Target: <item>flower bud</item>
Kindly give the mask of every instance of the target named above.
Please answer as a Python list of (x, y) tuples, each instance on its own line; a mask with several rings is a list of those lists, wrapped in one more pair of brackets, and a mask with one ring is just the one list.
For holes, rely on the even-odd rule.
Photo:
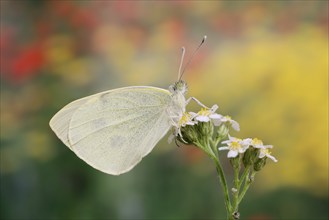
[(213, 124), (209, 122), (200, 122), (195, 126), (197, 127), (199, 132), (200, 132), (200, 136), (207, 137), (212, 137), (214, 128), (213, 129)]
[(195, 125), (191, 126), (192, 125), (187, 125), (181, 128), (182, 137), (180, 137), (180, 135), (177, 136), (178, 140), (183, 143), (190, 144), (195, 144), (195, 143), (198, 139), (199, 136)]
[(226, 123), (222, 123), (218, 126), (217, 133), (217, 138), (220, 138), (221, 140), (226, 138), (227, 137), (229, 132), (229, 128)]
[(266, 164), (266, 159), (268, 158), (264, 157), (263, 158), (259, 158), (254, 164), (253, 170), (254, 169), (256, 171), (260, 171)]
[(239, 168), (239, 161), (240, 159), (239, 154), (237, 157), (233, 158), (230, 159), (230, 164), (231, 164), (233, 168)]
[(258, 158), (259, 153), (259, 149), (253, 148), (248, 148), (244, 154), (243, 157), (242, 162), (243, 160), (244, 167), (246, 167), (250, 165), (253, 165)]

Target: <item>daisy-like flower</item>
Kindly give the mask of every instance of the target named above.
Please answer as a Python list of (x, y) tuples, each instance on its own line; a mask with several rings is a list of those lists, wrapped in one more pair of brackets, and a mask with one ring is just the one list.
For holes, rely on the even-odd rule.
[(213, 118), (219, 117), (219, 114), (215, 113), (214, 113), (218, 108), (218, 106), (217, 105), (213, 105), (210, 109), (204, 108), (203, 108), (197, 113), (193, 113), (193, 119), (194, 117), (196, 121), (203, 122), (208, 122)]
[(243, 140), (233, 137), (229, 137), (229, 140), (221, 142), (224, 144), (227, 144), (227, 146), (217, 148), (220, 150), (229, 150), (228, 154), (227, 155), (228, 158), (235, 158), (239, 153), (243, 153), (248, 149), (249, 145), (245, 145), (245, 144), (243, 141)]
[(250, 145), (254, 147), (255, 148), (262, 149), (271, 148), (274, 146), (270, 145), (264, 145), (262, 141), (256, 138), (253, 138), (250, 143)]
[(190, 126), (197, 124), (197, 122), (193, 120), (192, 114), (193, 115), (197, 113), (189, 112), (184, 112), (181, 116), (177, 123), (173, 122), (174, 132), (174, 134), (171, 134), (168, 139), (168, 142), (171, 143), (173, 139), (179, 135), (182, 138), (181, 128), (186, 126), (187, 125), (192, 125)]
[(194, 122), (193, 119), (192, 115), (196, 113), (191, 112), (187, 113), (189, 112), (185, 112), (181, 117), (178, 122), (178, 127), (183, 127), (187, 125), (192, 125), (196, 124), (195, 120)]
[(274, 157), (271, 155), (271, 153), (268, 148), (272, 148), (272, 147), (271, 145), (267, 145), (267, 147), (265, 148), (261, 148), (260, 151), (259, 158), (263, 158), (265, 157), (269, 158), (275, 162), (278, 162), (278, 160)]
[(215, 118), (213, 115), (211, 118), (212, 119), (215, 126), (218, 126), (223, 123), (229, 123), (234, 130), (239, 131), (240, 129), (240, 127), (238, 123), (229, 116), (223, 116), (219, 114), (216, 114)]
[(248, 149), (251, 144), (252, 140), (251, 138), (247, 138), (240, 141), (240, 143), (241, 145)]

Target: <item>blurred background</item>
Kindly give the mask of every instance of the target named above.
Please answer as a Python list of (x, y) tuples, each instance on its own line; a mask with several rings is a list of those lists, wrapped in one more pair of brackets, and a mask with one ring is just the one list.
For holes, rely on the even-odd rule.
[[(167, 144), (167, 135), (148, 156), (130, 172), (121, 176), (111, 176), (98, 171), (84, 163), (61, 142), (50, 129), (48, 124), (51, 117), (66, 104), (76, 99), (102, 91), (132, 85), (147, 85), (166, 88), (176, 80), (180, 58), (180, 47), (185, 46), (189, 56), (204, 35), (208, 36), (207, 42), (194, 58), (184, 77), (189, 85), (189, 96), (194, 96), (209, 106), (218, 103), (220, 113), (230, 115), (241, 124), (241, 132), (232, 134), (242, 138), (259, 137), (266, 144), (274, 144), (273, 155), (280, 161), (275, 164), (269, 160), (267, 165), (256, 177), (255, 183), (250, 189), (240, 207), (242, 219), (328, 219), (328, 1), (318, 1), (117, 1), (11, 1), (1, 0), (1, 55), (1, 168), (1, 219), (225, 219), (225, 213), (223, 197), (212, 161), (192, 146), (177, 147), (173, 144)], [(232, 171), (224, 156), (223, 162), (230, 184)], [(192, 104), (189, 110), (197, 110), (197, 106)]]

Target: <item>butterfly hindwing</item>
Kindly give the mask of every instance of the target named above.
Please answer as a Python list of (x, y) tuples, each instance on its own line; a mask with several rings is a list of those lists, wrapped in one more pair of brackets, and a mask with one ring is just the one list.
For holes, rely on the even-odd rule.
[(84, 104), (89, 101), (93, 98), (101, 95), (103, 93), (99, 93), (94, 95), (93, 95), (76, 100), (68, 104), (53, 116), (49, 123), (50, 126), (60, 140), (67, 146), (72, 150), (72, 149), (69, 142), (68, 137), (69, 124), (72, 117), (75, 111)]

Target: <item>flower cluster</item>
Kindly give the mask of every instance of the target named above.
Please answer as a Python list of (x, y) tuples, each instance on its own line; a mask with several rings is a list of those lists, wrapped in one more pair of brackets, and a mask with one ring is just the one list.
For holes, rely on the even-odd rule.
[(266, 159), (269, 158), (275, 162), (279, 161), (271, 155), (269, 148), (274, 147), (271, 145), (264, 145), (262, 141), (256, 138), (252, 139), (251, 138), (241, 139), (229, 136), (228, 140), (221, 142), (227, 146), (219, 147), (218, 149), (219, 151), (224, 150), (229, 150), (227, 157), (230, 158), (237, 158), (242, 160), (245, 167), (252, 166), (254, 171), (260, 171), (264, 167), (266, 163)]
[[(182, 143), (195, 145), (206, 153), (215, 163), (217, 172), (223, 189), (226, 208), (228, 219), (233, 220), (239, 219), (240, 215), (238, 211), (239, 205), (250, 185), (254, 181), (254, 177), (266, 164), (267, 157), (277, 163), (277, 158), (272, 156), (269, 150), (274, 146), (270, 145), (264, 145), (262, 141), (256, 138), (249, 138), (241, 139), (231, 136), (229, 132), (231, 128), (239, 132), (240, 128), (238, 123), (230, 117), (215, 113), (219, 106), (215, 105), (210, 108), (204, 107), (198, 113), (190, 112), (184, 113), (173, 122), (173, 134), (170, 138), (171, 140), (174, 138)], [(233, 188), (231, 188), (231, 197), (229, 194), (229, 187), (227, 183), (224, 171), (222, 167), (219, 155), (222, 150), (228, 150), (227, 156), (233, 169), (234, 173)]]
[(268, 149), (274, 147), (271, 145), (264, 145), (262, 141), (256, 138), (252, 139), (251, 138), (241, 139), (233, 137), (229, 137), (229, 140), (223, 141), (222, 143), (228, 145), (223, 147), (219, 147), (219, 150), (229, 150), (228, 154), (228, 158), (233, 158), (238, 157), (239, 153), (243, 153), (250, 147), (257, 149), (259, 149), (259, 158), (262, 158), (266, 157), (271, 159), (275, 162), (277, 162), (277, 160), (275, 157), (271, 156), (270, 150)]
[(202, 108), (198, 113), (192, 112), (186, 112), (182, 114), (178, 122), (174, 126), (174, 130), (173, 134), (169, 138), (169, 142), (171, 142), (173, 138), (177, 138), (180, 141), (186, 144), (193, 144), (199, 146), (199, 142), (207, 136), (212, 136), (214, 128), (212, 127), (217, 127), (221, 132), (218, 133), (219, 136), (223, 137), (227, 136), (228, 128), (231, 127), (238, 132), (240, 128), (238, 123), (229, 116), (224, 116), (215, 112), (218, 108), (218, 105), (213, 105), (211, 108)]
[(198, 112), (187, 112), (182, 115), (177, 123), (174, 127), (173, 135), (169, 138), (170, 142), (173, 138), (177, 138), (182, 143), (195, 145), (209, 153), (215, 151), (204, 146), (209, 145), (209, 139), (217, 144), (221, 143), (223, 146), (219, 147), (216, 151), (228, 150), (227, 157), (231, 159), (236, 158), (241, 158), (245, 166), (254, 166), (254, 171), (258, 171), (265, 165), (267, 157), (277, 163), (277, 159), (271, 155), (269, 149), (273, 147), (272, 145), (264, 145), (262, 141), (256, 138), (252, 138), (240, 139), (229, 135), (230, 128), (239, 131), (240, 127), (238, 123), (229, 116), (224, 116), (215, 112), (218, 108), (218, 105), (214, 105), (210, 108), (203, 108)]

